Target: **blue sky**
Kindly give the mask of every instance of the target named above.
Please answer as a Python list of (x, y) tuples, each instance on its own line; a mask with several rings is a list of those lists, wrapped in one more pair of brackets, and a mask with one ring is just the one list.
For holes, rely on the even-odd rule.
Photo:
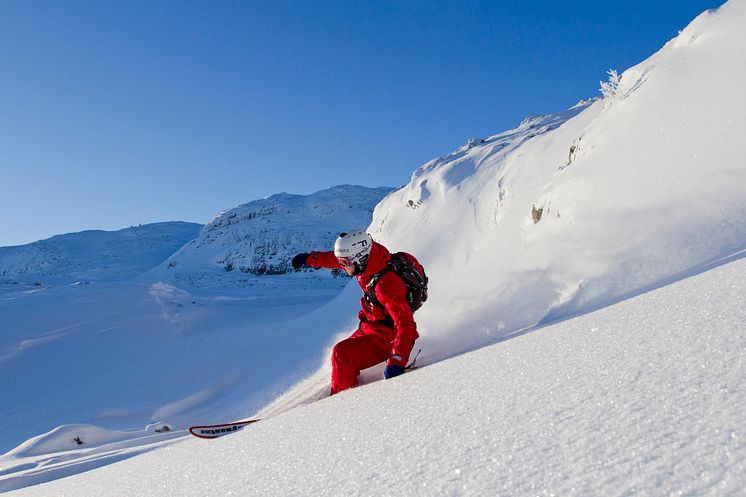
[(307, 193), (345, 182), (370, 186), (402, 186), (421, 163), (448, 153), (475, 136), (488, 136), (516, 126), (525, 115), (560, 111), (585, 98), (596, 96), (608, 69), (625, 70), (653, 54), (703, 10), (721, 5), (723, 0), (542, 1), (331, 1), (211, 2), (165, 1), (59, 1), (1, 0), (0, 13), (0, 246), (26, 243), (58, 234), (88, 229), (115, 229), (158, 221), (183, 220), (204, 223), (221, 210), (278, 192)]

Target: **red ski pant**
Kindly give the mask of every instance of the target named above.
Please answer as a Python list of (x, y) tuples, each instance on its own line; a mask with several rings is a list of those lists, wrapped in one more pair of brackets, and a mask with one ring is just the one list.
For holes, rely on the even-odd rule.
[(331, 357), (332, 367), (331, 394), (333, 395), (343, 390), (357, 386), (358, 382), (358, 376), (361, 370), (368, 368), (387, 360), (391, 354), (392, 341), (374, 332), (367, 334), (358, 329), (348, 338), (336, 344)]

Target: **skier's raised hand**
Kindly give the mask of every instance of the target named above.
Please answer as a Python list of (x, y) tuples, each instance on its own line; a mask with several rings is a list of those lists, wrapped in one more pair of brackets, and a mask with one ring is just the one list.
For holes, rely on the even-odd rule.
[(302, 267), (306, 266), (306, 262), (309, 255), (308, 253), (300, 253), (293, 257), (291, 264), (294, 269), (298, 269)]

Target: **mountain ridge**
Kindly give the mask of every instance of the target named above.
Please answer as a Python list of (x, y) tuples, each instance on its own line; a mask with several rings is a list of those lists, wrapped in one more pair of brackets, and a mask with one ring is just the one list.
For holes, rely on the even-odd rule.
[(267, 275), (283, 275), (294, 271), (290, 266), (290, 261), (295, 254), (312, 250), (330, 250), (339, 232), (358, 227), (364, 228), (369, 224), (375, 205), (395, 189), (388, 187), (371, 188), (355, 185), (338, 185), (309, 195), (281, 193), (246, 203), (219, 213), (201, 230), (200, 234), (148, 274), (145, 278), (156, 278), (188, 285), (239, 284), (249, 278)]
[(140, 225), (113, 231), (91, 230), (58, 235), (24, 245), (7, 247), (0, 247), (0, 276), (46, 277), (68, 279), (131, 279), (159, 264), (180, 247), (197, 235), (203, 225), (179, 221)]

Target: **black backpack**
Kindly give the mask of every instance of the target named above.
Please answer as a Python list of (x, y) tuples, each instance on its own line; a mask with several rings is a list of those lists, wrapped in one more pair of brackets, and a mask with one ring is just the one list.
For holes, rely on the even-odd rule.
[(391, 258), (384, 269), (373, 275), (364, 293), (366, 301), (371, 305), (375, 305), (382, 306), (375, 295), (375, 287), (382, 276), (389, 271), (394, 271), (404, 282), (406, 289), (406, 298), (413, 312), (419, 309), (428, 297), (427, 288), (428, 280), (423, 267), (414, 256), (405, 252), (397, 252), (391, 254)]

